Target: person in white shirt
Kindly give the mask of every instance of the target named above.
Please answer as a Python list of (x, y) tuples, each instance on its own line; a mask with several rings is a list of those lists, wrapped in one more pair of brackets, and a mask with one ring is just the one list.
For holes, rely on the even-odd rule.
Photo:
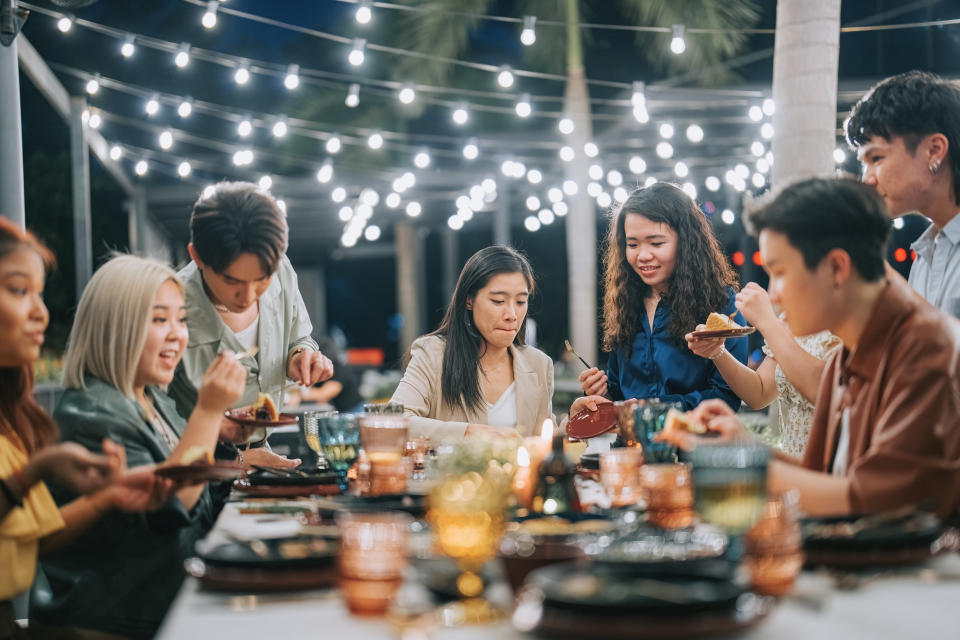
[(909, 273), (909, 283), (923, 298), (950, 315), (960, 317), (960, 177), (960, 86), (930, 73), (913, 71), (885, 79), (872, 88), (853, 108), (845, 124), (846, 141), (855, 149), (863, 165), (863, 182), (874, 187), (883, 198), (893, 217), (919, 212), (932, 222), (911, 247), (917, 256)]

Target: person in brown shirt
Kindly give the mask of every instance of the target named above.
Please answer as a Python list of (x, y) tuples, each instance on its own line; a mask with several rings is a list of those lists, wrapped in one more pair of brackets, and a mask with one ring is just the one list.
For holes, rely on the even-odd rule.
[[(768, 481), (772, 493), (799, 488), (802, 509), (813, 516), (874, 512), (912, 504), (932, 508), (943, 516), (955, 513), (960, 501), (960, 323), (927, 303), (901, 279), (887, 276), (883, 262), (890, 230), (884, 203), (874, 190), (851, 180), (811, 179), (787, 187), (774, 201), (750, 215), (770, 282), (770, 297), (784, 312), (791, 331), (797, 336), (828, 330), (841, 338), (844, 346), (830, 357), (820, 383), (810, 438), (803, 461), (778, 454), (770, 467)], [(746, 432), (724, 403), (704, 402), (693, 413), (724, 440), (746, 437)], [(680, 446), (693, 447), (699, 439), (686, 434), (673, 437)]]

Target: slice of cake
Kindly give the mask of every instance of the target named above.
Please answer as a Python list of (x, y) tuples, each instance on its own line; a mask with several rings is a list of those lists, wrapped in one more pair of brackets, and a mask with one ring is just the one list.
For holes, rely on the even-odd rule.
[(742, 329), (743, 327), (730, 319), (728, 316), (719, 313), (711, 312), (709, 315), (705, 324), (707, 331)]
[(212, 453), (203, 446), (190, 446), (187, 450), (181, 457), (180, 462), (183, 465), (210, 465), (214, 464), (214, 459)]
[(259, 393), (256, 401), (252, 407), (254, 417), (259, 420), (277, 421), (279, 418), (279, 412), (272, 398), (268, 394)]

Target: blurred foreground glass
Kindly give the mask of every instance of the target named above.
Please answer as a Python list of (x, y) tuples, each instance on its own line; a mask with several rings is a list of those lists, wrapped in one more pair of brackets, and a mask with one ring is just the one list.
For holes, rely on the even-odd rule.
[(660, 402), (656, 397), (649, 399), (630, 399), (619, 401), (613, 403), (617, 413), (617, 432), (623, 446), (630, 447), (635, 447), (639, 446), (635, 425), (635, 412), (636, 408), (654, 402)]
[(330, 466), (324, 455), (319, 435), (317, 419), (322, 416), (337, 415), (338, 411), (333, 410), (327, 411), (308, 411), (303, 414), (302, 419), (302, 432), (306, 445), (316, 454), (316, 460), (315, 467), (319, 470), (327, 470)]
[(677, 463), (675, 464), (643, 464), (639, 469), (638, 475), (644, 500), (647, 506), (647, 519), (650, 523), (667, 529), (682, 528), (692, 525), (696, 515), (694, 508), (694, 496), (689, 465)]
[(692, 468), (696, 509), (703, 520), (721, 527), (732, 535), (742, 535), (754, 525), (763, 513), (767, 502), (766, 483), (769, 449), (762, 445), (750, 443), (738, 444), (702, 445), (687, 454)]
[(744, 563), (750, 573), (753, 590), (761, 595), (782, 596), (789, 594), (803, 565), (802, 536), (797, 517), (798, 505), (798, 494), (794, 489), (779, 498), (768, 499), (760, 518), (744, 537)]
[(423, 480), (426, 476), (426, 461), (430, 451), (431, 445), (429, 437), (417, 437), (406, 441), (404, 448), (404, 455), (410, 463), (410, 480)]
[(402, 493), (406, 490), (408, 471), (403, 455), (408, 435), (408, 425), (406, 416), (394, 414), (370, 414), (360, 417), (360, 427), (361, 439), (365, 453), (370, 462), (370, 495)]
[(682, 411), (682, 404), (678, 402), (664, 402), (657, 400), (650, 400), (636, 406), (634, 410), (634, 426), (637, 440), (642, 448), (645, 463), (671, 463), (677, 461), (677, 448), (664, 442), (655, 442), (652, 438), (663, 429), (667, 412), (672, 408)]
[(482, 565), (494, 556), (504, 532), (504, 516), (512, 491), (511, 475), (494, 469), (482, 474), (475, 472), (450, 477), (430, 491), (427, 519), (430, 524), (437, 550), (457, 561), (460, 571), (456, 584), (462, 599), (445, 608), (442, 617), (448, 625), (483, 623), (498, 619), (504, 615), (483, 597), (485, 587), (481, 573)]
[[(356, 459), (358, 455), (360, 446), (360, 434), (356, 415), (332, 413), (333, 414), (317, 415), (315, 419), (316, 437), (319, 441), (323, 455), (330, 467), (338, 473), (341, 490), (345, 490), (347, 485), (347, 471)], [(308, 431), (305, 420), (305, 432), (307, 436), (308, 445), (313, 448), (311, 431), (313, 426)]]
[(364, 413), (370, 415), (403, 415), (405, 408), (402, 402), (390, 402), (386, 402), (364, 403)]
[(599, 455), (600, 477), (601, 483), (610, 502), (610, 506), (616, 508), (636, 504), (641, 496), (639, 477), (639, 467), (642, 461), (642, 455), (639, 449), (630, 447), (613, 449)]
[(375, 513), (356, 513), (340, 512), (335, 518), (341, 534), (340, 561), (341, 590), (349, 610), (356, 615), (381, 615), (387, 611), (401, 584), (404, 570), (407, 564), (407, 536), (411, 518), (408, 514), (396, 512)]

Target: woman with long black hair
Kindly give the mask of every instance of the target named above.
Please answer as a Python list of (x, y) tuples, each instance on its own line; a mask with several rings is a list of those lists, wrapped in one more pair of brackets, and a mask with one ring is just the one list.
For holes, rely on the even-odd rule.
[[(610, 221), (605, 262), (604, 325), (603, 347), (610, 355), (606, 372), (593, 368), (581, 373), (580, 382), (586, 396), (575, 401), (571, 414), (585, 407), (595, 408), (596, 401), (654, 397), (682, 403), (685, 409), (692, 409), (705, 399), (720, 398), (737, 411), (741, 402), (710, 360), (689, 350), (684, 336), (705, 321), (710, 312), (733, 314), (737, 281), (705, 216), (690, 197), (674, 184), (660, 182), (633, 191)], [(716, 358), (728, 351), (737, 361), (747, 362), (747, 340), (728, 339)]]
[(552, 415), (553, 363), (546, 354), (524, 343), (528, 301), (534, 290), (534, 277), (529, 263), (523, 255), (508, 247), (492, 246), (479, 251), (468, 259), (461, 272), (451, 301), (439, 328), (415, 341), (411, 347), (409, 362), (392, 400), (403, 403), (414, 435), (424, 435), (440, 441), (486, 431), (502, 435), (528, 435), (538, 432), (543, 421)]

